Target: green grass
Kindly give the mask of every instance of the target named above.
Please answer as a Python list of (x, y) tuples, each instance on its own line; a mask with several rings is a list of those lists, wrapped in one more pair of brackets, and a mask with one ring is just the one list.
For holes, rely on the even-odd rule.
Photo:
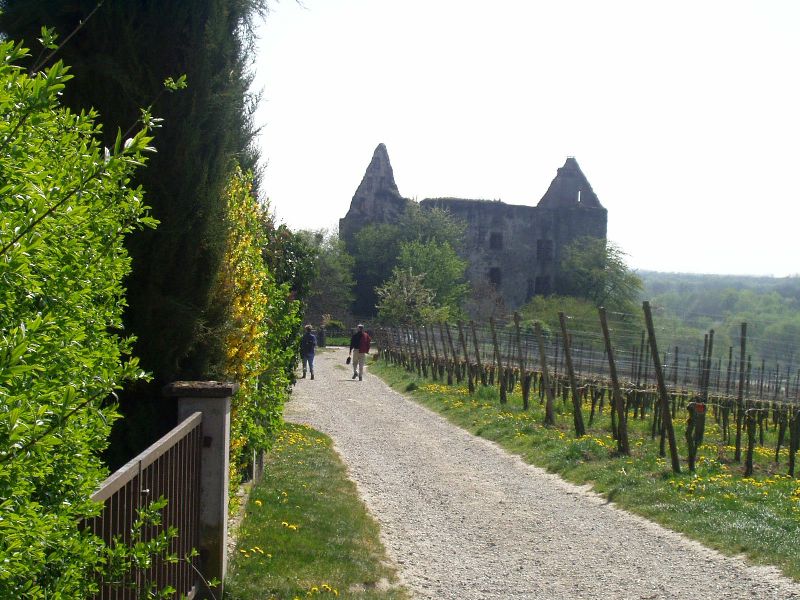
[(311, 597), (337, 597), (371, 600), (407, 599), (409, 594), (397, 584), (395, 571), (387, 563), (384, 549), (379, 539), (379, 527), (366, 510), (327, 436), (305, 426), (287, 424), (267, 458), (264, 477), (251, 492), (226, 581), (225, 598), (229, 600), (289, 600)]
[(787, 453), (783, 449), (780, 464), (774, 463), (774, 432), (768, 431), (767, 447), (756, 448), (754, 477), (742, 478), (743, 466), (732, 461), (733, 449), (718, 442), (721, 433), (710, 413), (704, 442), (699, 451), (696, 472), (690, 473), (686, 464), (683, 416), (674, 421), (683, 473), (673, 475), (669, 460), (658, 456), (658, 442), (650, 439), (650, 419), (628, 421), (631, 456), (619, 455), (610, 433), (608, 408), (588, 426), (588, 410), (583, 411), (588, 435), (576, 440), (572, 429), (571, 402), (569, 408), (556, 400), (556, 427), (543, 427), (544, 409), (532, 392), (530, 410), (523, 411), (519, 388), (502, 407), (497, 389), (479, 387), (471, 397), (465, 387), (448, 386), (427, 381), (398, 367), (380, 362), (371, 365), (370, 373), (380, 376), (392, 386), (474, 434), (492, 440), (531, 463), (579, 484), (588, 484), (622, 508), (645, 517), (728, 554), (744, 553), (752, 562), (775, 565), (793, 579), (800, 579), (800, 554), (797, 550), (797, 541), (800, 536), (800, 481), (785, 476)]
[(326, 342), (326, 347), (331, 346), (342, 346), (349, 347), (351, 337), (347, 336), (332, 336), (330, 337), (326, 337), (325, 344)]

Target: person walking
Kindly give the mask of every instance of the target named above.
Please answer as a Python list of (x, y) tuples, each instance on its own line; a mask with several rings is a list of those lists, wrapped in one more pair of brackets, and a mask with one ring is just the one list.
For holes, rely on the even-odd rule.
[(371, 338), (368, 333), (364, 330), (364, 325), (358, 324), (356, 333), (351, 338), (349, 355), (352, 355), (352, 360), (353, 372), (352, 379), (358, 378), (360, 382), (363, 378), (363, 373), (366, 356), (369, 352), (370, 348)]
[(310, 373), (310, 379), (314, 380), (314, 363), (315, 349), (317, 345), (317, 341), (316, 337), (312, 332), (312, 326), (309, 324), (304, 327), (305, 331), (301, 339), (300, 345), (301, 347), (302, 371), (302, 378), (306, 378), (307, 366)]

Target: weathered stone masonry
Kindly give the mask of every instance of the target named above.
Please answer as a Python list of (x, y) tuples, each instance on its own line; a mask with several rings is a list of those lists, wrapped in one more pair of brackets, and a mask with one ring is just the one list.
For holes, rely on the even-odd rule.
[[(585, 236), (605, 238), (607, 230), (607, 214), (574, 158), (568, 157), (537, 206), (512, 205), (497, 201), (444, 198), (425, 199), (420, 202), (421, 208), (436, 207), (445, 209), (467, 224), (463, 254), (468, 261), (467, 278), (474, 284), (488, 282), (500, 293), (508, 309), (515, 309), (537, 294), (545, 295), (557, 292), (557, 278), (562, 250), (577, 238)], [(394, 222), (412, 200), (401, 197), (396, 185), (386, 147), (380, 143), (352, 200), (348, 214), (339, 222), (340, 237), (349, 247), (357, 231), (369, 224)]]

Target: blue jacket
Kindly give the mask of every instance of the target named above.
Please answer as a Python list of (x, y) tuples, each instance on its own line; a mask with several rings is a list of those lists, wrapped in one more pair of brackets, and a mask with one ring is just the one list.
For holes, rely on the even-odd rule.
[(306, 355), (313, 355), (317, 344), (316, 336), (309, 332), (307, 332), (302, 336), (300, 345), (301, 349), (301, 354)]

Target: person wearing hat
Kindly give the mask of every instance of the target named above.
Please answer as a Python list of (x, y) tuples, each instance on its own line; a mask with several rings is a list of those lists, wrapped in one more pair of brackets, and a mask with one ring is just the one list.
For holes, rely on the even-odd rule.
[(353, 372), (352, 379), (358, 378), (360, 382), (363, 378), (363, 373), (366, 355), (369, 353), (371, 338), (364, 328), (363, 324), (358, 324), (356, 333), (351, 338), (349, 355), (352, 355), (352, 360)]
[(314, 380), (314, 364), (315, 348), (317, 344), (316, 336), (312, 332), (312, 326), (309, 324), (305, 326), (305, 332), (300, 341), (302, 364), (302, 378), (306, 377), (307, 366), (310, 373), (310, 379)]

